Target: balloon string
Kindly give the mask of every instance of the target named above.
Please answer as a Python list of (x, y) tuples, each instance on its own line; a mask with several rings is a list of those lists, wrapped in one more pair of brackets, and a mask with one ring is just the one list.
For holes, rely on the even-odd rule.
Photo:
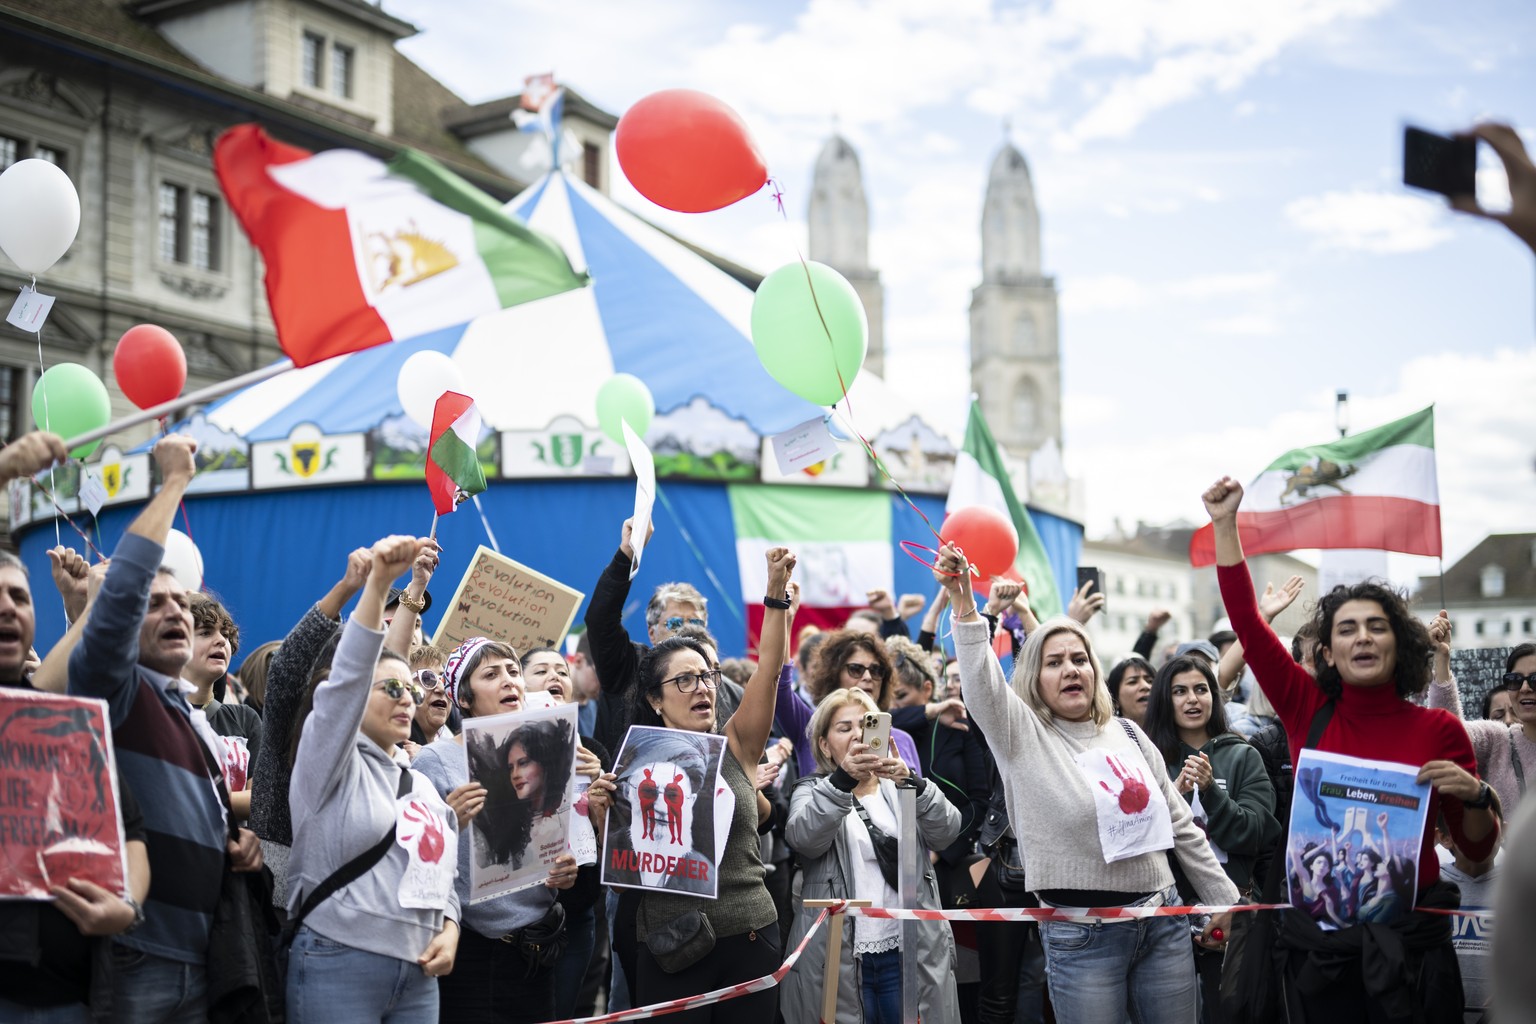
[[(841, 418), (843, 425), (855, 436), (881, 476), (889, 483), (929, 530), (936, 541), (942, 546), (945, 542), (926, 514), (916, 504), (905, 489), (888, 470), (870, 442), (854, 424), (852, 418), (853, 412), (847, 384), (838, 365), (831, 333), (818, 299), (807, 261), (791, 234), (791, 244), (805, 274), (809, 291), (831, 353), (833, 366), (847, 411)], [(773, 188), (772, 196), (787, 232), (790, 228), (784, 205), (782, 186), (771, 177), (769, 181)], [(835, 402), (831, 408), (834, 414), (838, 412)]]
[[(43, 430), (51, 432), (51, 413), (49, 407), (49, 390), (43, 381), (46, 371), (41, 336), (42, 325), (40, 323), (38, 329), (35, 333), (39, 364), (39, 382), (42, 386), (44, 413)], [(54, 523), (56, 535), (56, 546), (62, 546), (62, 537), (57, 518)], [(50, 485), (56, 488), (55, 467), (50, 465), (48, 473)], [(36, 278), (33, 274), (31, 289), (36, 293)], [(58, 504), (54, 501), (54, 507), (58, 509)]]
[[(106, 561), (107, 557), (101, 551), (92, 541), (89, 535), (81, 529), (69, 515), (63, 510), (51, 489), (40, 480), (34, 480), (34, 482), (50, 501), (57, 514), (55, 521), (57, 534), (57, 520), (62, 518), (84, 542), (89, 553), (94, 554), (100, 561)], [(58, 547), (63, 545), (60, 534)]]

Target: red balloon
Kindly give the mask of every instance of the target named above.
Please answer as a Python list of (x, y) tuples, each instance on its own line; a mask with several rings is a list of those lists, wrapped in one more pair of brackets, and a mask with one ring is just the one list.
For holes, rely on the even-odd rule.
[(1018, 538), (1016, 530), (1008, 517), (995, 509), (984, 506), (969, 506), (955, 510), (946, 518), (940, 530), (940, 535), (944, 542), (956, 545), (982, 576), (990, 578), (1005, 575), (1013, 566), (1018, 550)]
[(170, 332), (156, 325), (139, 324), (126, 331), (117, 344), (113, 357), (113, 368), (117, 383), (125, 395), (140, 409), (147, 409), (179, 397), (186, 383), (187, 369), (185, 354), (179, 342)]
[(679, 212), (706, 212), (723, 208), (759, 190), (768, 179), (765, 163), (744, 122), (733, 109), (712, 96), (693, 90), (677, 89), (656, 92), (639, 100), (620, 118), (615, 137), (616, 156), (627, 178), (642, 195), (658, 205)]

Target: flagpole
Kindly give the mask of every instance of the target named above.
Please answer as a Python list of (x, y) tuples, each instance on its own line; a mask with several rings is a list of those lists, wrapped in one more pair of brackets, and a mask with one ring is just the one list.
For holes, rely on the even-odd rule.
[(435, 541), (437, 528), (439, 517), (438, 513), (434, 512), (433, 518), (429, 535), (429, 539)]
[(66, 449), (71, 450), (95, 442), (121, 430), (170, 415), (190, 406), (204, 403), (257, 383), (271, 379), (293, 368), (292, 360), (286, 358), (273, 364), (134, 413), (112, 422), (102, 427), (68, 439), (65, 443)]

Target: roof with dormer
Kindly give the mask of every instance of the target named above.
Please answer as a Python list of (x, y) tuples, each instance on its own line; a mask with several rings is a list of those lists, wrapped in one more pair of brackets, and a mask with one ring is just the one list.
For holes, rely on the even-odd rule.
[[(1444, 601), (1449, 604), (1461, 604), (1485, 600), (1482, 589), (1482, 574), (1487, 567), (1496, 566), (1504, 573), (1504, 594), (1495, 600), (1506, 602), (1523, 602), (1536, 601), (1536, 533), (1489, 534), (1444, 573)], [(1439, 599), (1441, 577), (1420, 577), (1420, 592)]]

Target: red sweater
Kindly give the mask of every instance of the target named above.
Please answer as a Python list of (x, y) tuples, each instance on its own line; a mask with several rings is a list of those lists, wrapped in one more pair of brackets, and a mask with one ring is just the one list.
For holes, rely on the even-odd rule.
[[(1393, 684), (1368, 687), (1343, 684), (1334, 712), (1317, 745), (1318, 750), (1366, 759), (1416, 765), (1435, 760), (1450, 760), (1476, 777), (1476, 759), (1463, 723), (1446, 711), (1417, 706), (1399, 697)], [(1314, 715), (1328, 700), (1314, 678), (1298, 664), (1262, 618), (1246, 564), (1218, 567), (1218, 581), (1232, 628), (1243, 646), (1246, 660), (1286, 730), (1293, 764), (1304, 744)], [(1434, 849), (1434, 829), (1438, 810), (1443, 812), (1454, 840), (1470, 860), (1481, 860), (1491, 852), (1498, 838), (1497, 825), (1486, 838), (1474, 843), (1466, 840), (1462, 827), (1463, 807), (1459, 800), (1433, 790), (1419, 860), (1419, 888), (1436, 883), (1440, 867)]]

